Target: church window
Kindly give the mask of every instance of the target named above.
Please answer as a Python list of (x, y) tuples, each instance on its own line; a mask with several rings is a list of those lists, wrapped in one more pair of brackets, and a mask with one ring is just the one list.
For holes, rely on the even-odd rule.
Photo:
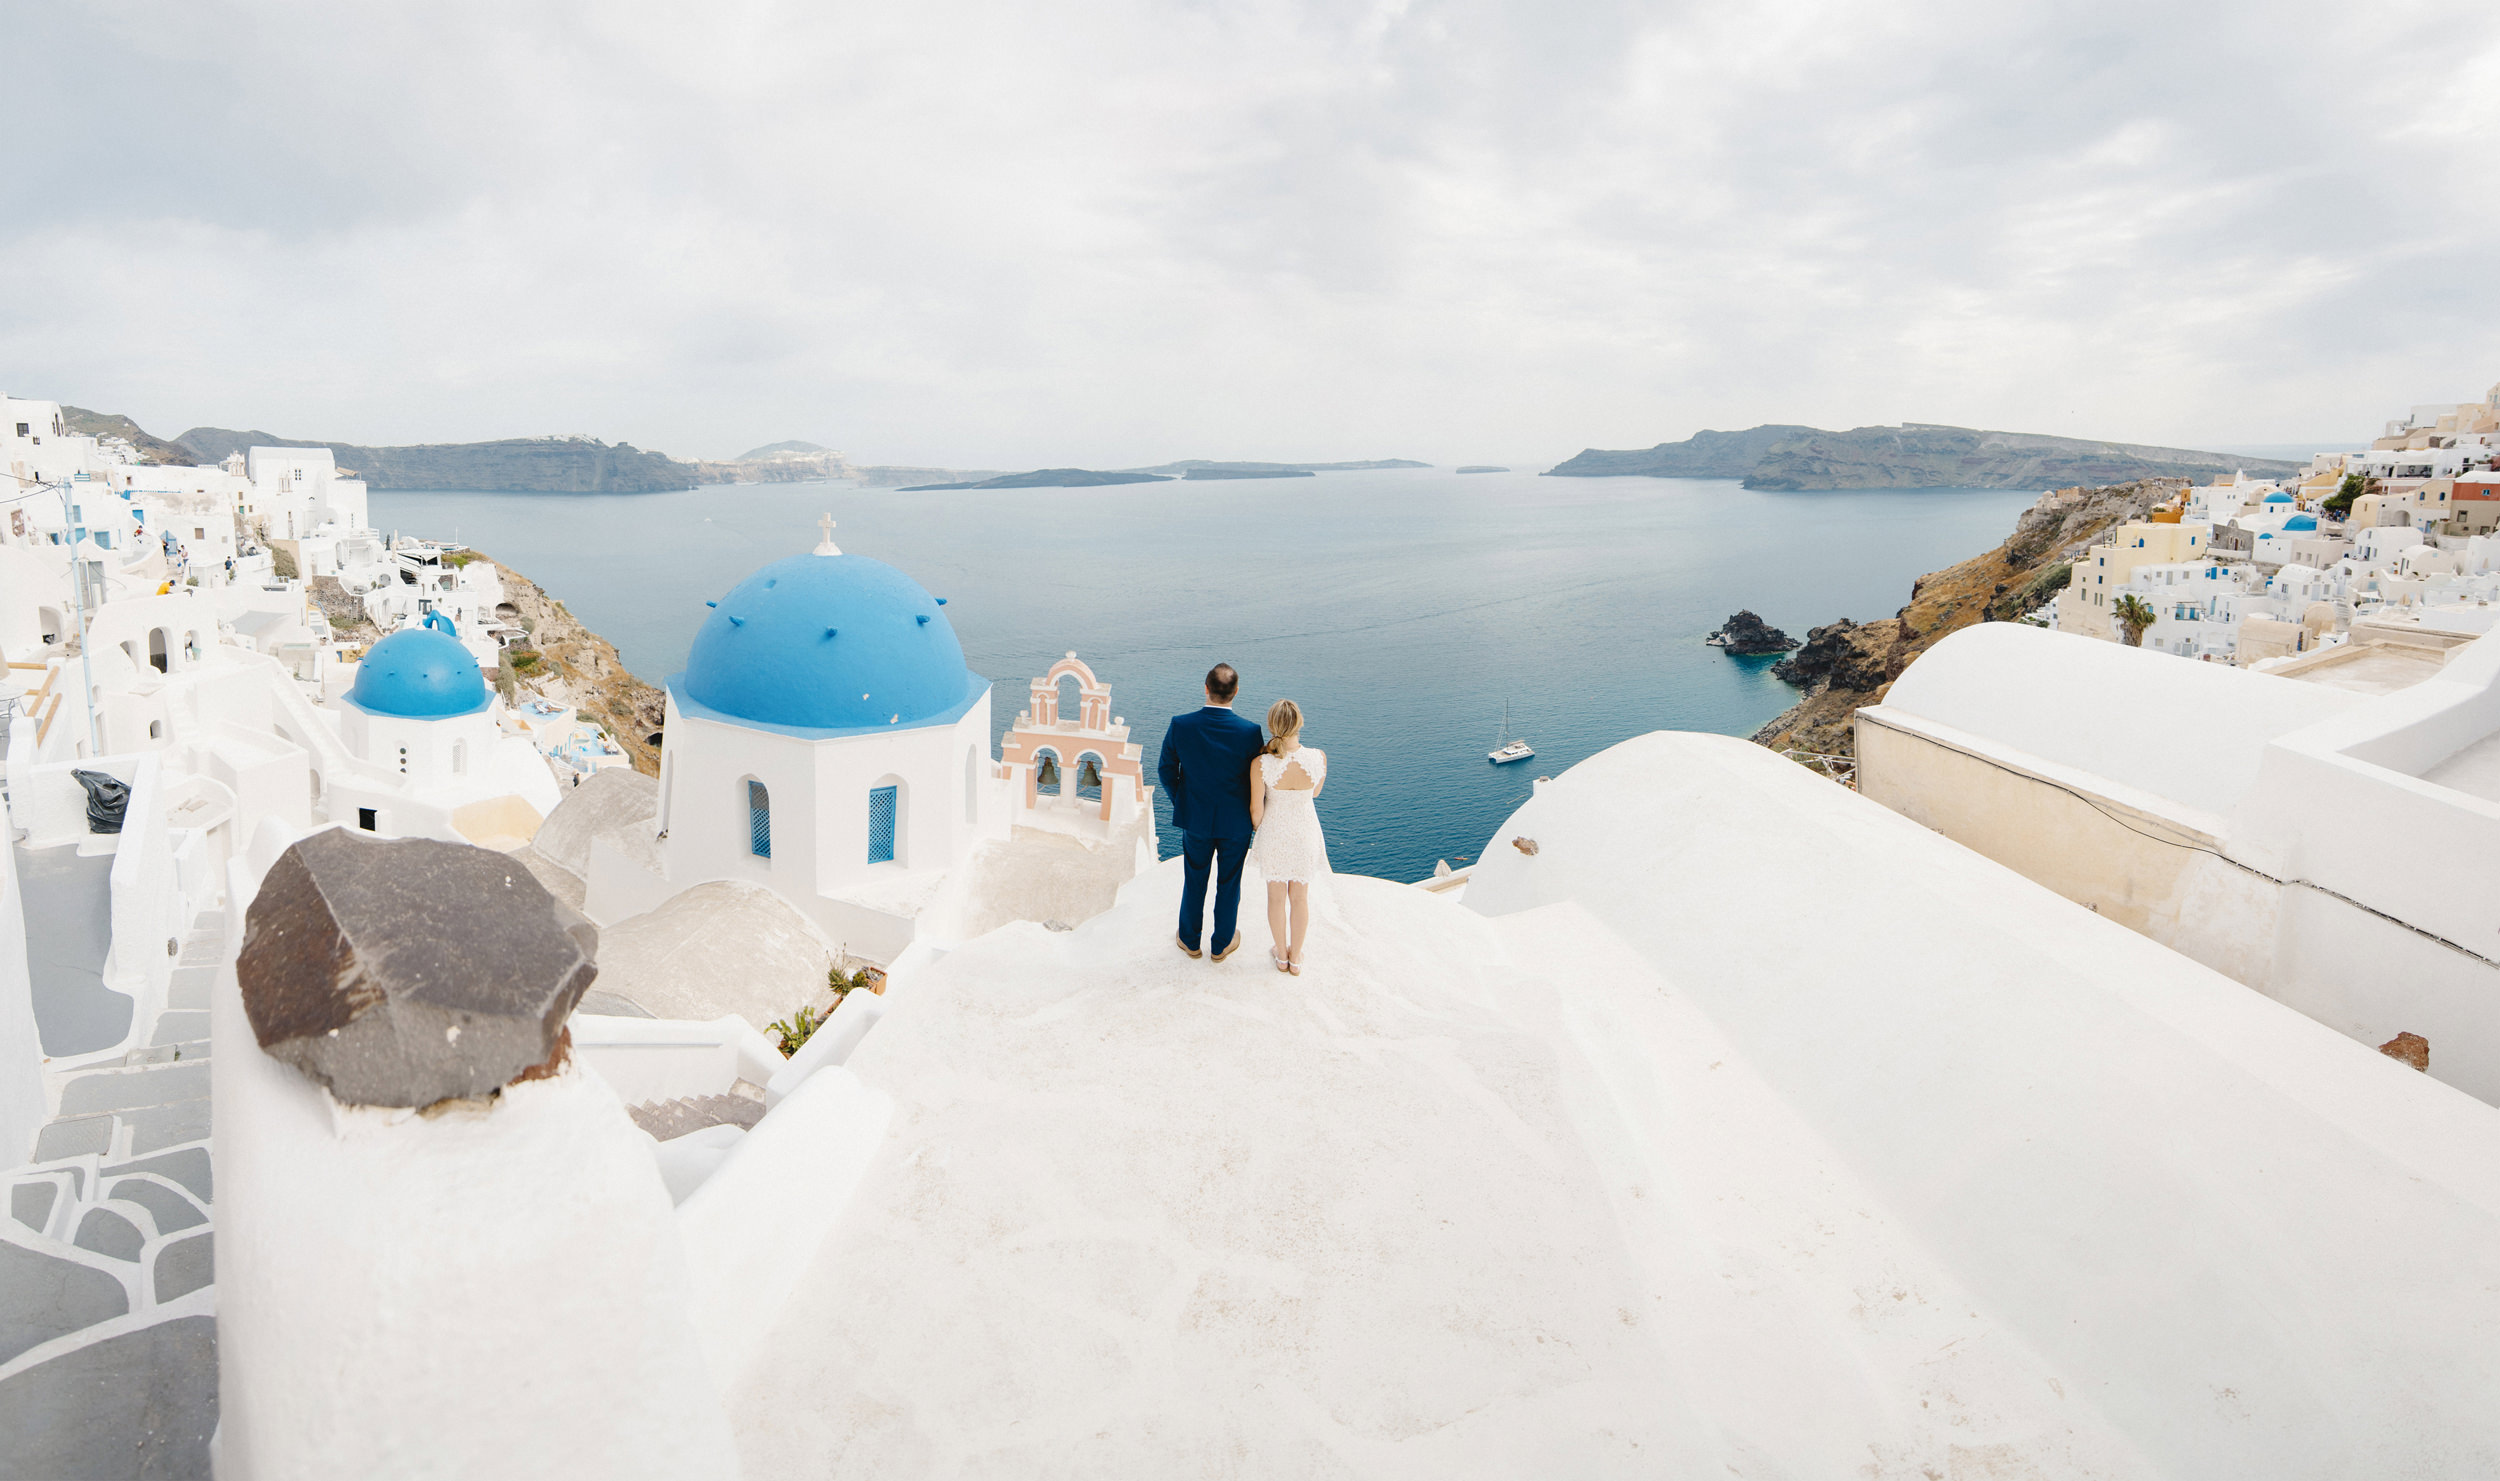
[(895, 860), (898, 804), (898, 788), (894, 786), (879, 786), (870, 791), (869, 803), (867, 860), (872, 864)]
[(771, 858), (771, 831), (769, 793), (764, 783), (751, 780), (746, 783), (748, 801), (751, 855), (767, 859)]
[(967, 824), (978, 823), (979, 782), (979, 769), (980, 751), (968, 749), (965, 754), (964, 775), (964, 816)]

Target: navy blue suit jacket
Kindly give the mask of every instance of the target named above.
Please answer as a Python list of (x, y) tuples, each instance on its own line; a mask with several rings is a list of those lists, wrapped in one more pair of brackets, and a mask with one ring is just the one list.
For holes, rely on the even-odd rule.
[(1174, 823), (1184, 834), (1223, 839), (1248, 839), (1254, 833), (1249, 807), (1249, 767), (1266, 742), (1260, 726), (1229, 711), (1212, 705), (1173, 718), (1162, 744), (1158, 764), (1158, 779), (1171, 801)]

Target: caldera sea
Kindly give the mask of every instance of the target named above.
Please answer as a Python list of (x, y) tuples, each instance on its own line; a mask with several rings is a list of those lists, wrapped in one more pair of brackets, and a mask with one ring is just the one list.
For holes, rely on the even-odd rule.
[[(993, 711), (1002, 732), (1025, 702), (1026, 681), (1073, 649), (1108, 683), (1152, 771), (1166, 716), (1199, 703), (1199, 676), (1219, 659), (1243, 671), (1242, 714), (1258, 719), (1276, 697), (1294, 697), (1332, 765), (1320, 808), (1338, 869), (1406, 880), (1473, 858), (1539, 775), (1552, 775), (1622, 739), (1661, 727), (1746, 735), (1794, 701), (1763, 659), (1732, 659), (1702, 641), (1731, 612), (1748, 606), (1795, 637), (1833, 618), (1890, 616), (1918, 576), (1995, 546), (2036, 493), (1998, 490), (1751, 492), (1734, 482), (1453, 473), (1447, 469), (1325, 473), (1308, 478), (914, 494), (842, 484), (733, 486), (634, 496), (375, 492), (370, 515), (378, 528), (467, 543), (531, 577), (613, 644), (632, 671), (657, 684), (681, 668), (705, 605), (763, 563), (811, 549), (829, 511), (842, 549), (894, 563), (943, 598), (972, 667), (994, 681)], [(1487, 762), (1505, 707), (1536, 758), (1500, 768)]]

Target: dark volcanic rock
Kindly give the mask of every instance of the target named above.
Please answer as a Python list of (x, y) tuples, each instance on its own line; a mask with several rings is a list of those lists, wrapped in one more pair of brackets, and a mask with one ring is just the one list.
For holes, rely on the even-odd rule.
[(521, 864), (490, 850), (423, 839), (382, 840), (331, 829), (298, 841), (273, 866), (250, 908), (238, 970), (246, 1011), (262, 1048), (324, 1083), (341, 1102), (415, 1107), (490, 1092), (556, 1057), (565, 1020), (595, 976), (596, 928), (559, 903)]
[(1786, 652), (1800, 645), (1778, 629), (1772, 627), (1751, 610), (1742, 610), (1732, 615), (1720, 629), (1709, 635), (1708, 641), (1732, 654), (1755, 655)]

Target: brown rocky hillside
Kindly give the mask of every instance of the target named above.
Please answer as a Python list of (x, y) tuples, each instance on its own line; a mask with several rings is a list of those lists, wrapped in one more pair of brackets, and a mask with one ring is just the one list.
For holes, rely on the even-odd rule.
[(1945, 635), (1976, 622), (2014, 620), (2040, 608), (2068, 583), (2072, 561), (2103, 535), (2125, 521), (2139, 519), (2186, 487), (2186, 480), (2163, 478), (2103, 486), (2059, 489), (2044, 495), (2021, 516), (2013, 533), (1995, 550), (1919, 578), (1906, 605), (1895, 616), (1862, 623), (1845, 619), (1812, 629), (1805, 644), (1773, 669), (1804, 692), (1800, 702), (1755, 733), (1752, 740), (1774, 749), (1854, 756), (1853, 713), (1862, 706), (1877, 704), (1908, 665)]
[(552, 700), (577, 707), (582, 717), (602, 724), (630, 757), (637, 771), (657, 777), (660, 750), (647, 739), (661, 730), (665, 716), (664, 692), (634, 676), (623, 665), (611, 643), (585, 628), (560, 602), (547, 596), (534, 582), (500, 562), (495, 562), (506, 596), (531, 635), (531, 649), (506, 653), (506, 662), (518, 676)]

